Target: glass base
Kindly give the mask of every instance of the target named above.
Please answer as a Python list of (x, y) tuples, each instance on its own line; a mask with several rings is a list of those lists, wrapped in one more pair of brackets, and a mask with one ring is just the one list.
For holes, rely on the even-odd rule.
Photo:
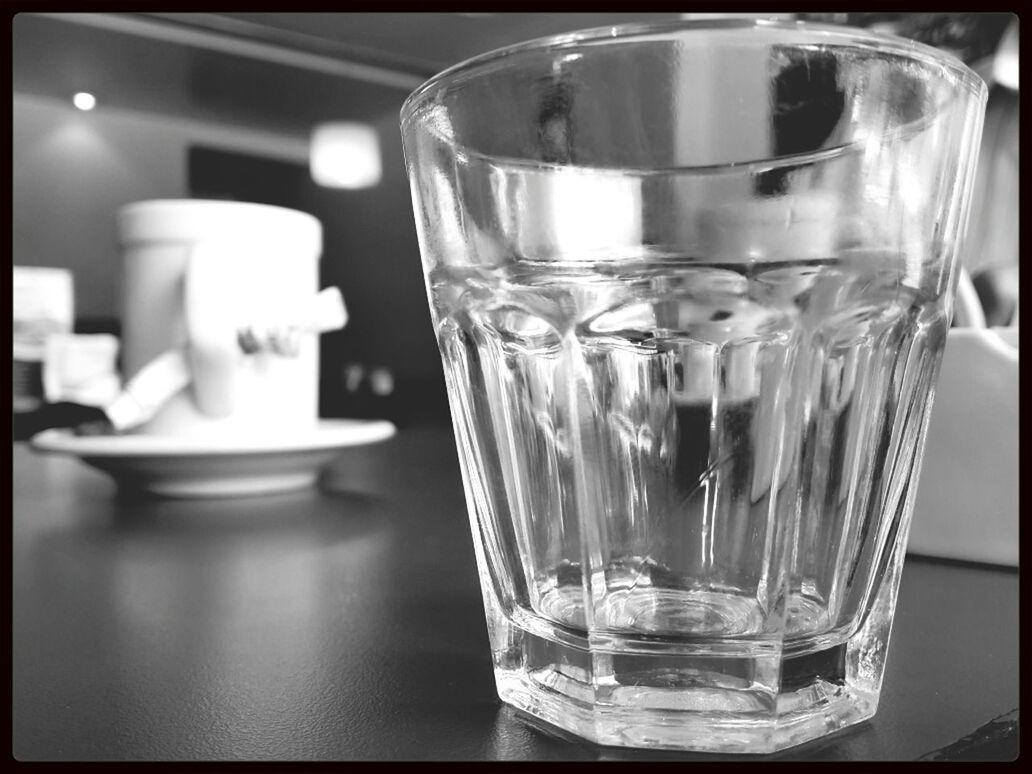
[(822, 738), (872, 717), (876, 713), (902, 561), (898, 551), (889, 563), (884, 580), (860, 629), (836, 643), (825, 640), (803, 652), (791, 652), (799, 643), (714, 641), (700, 642), (580, 634), (525, 614), (506, 617), (488, 593), (486, 599), (498, 694), (503, 701), (551, 725), (601, 745), (638, 748), (742, 754), (772, 753)]
[(496, 682), (501, 700), (550, 724), (601, 745), (641, 748), (730, 753), (770, 753), (823, 737), (873, 716), (877, 706), (877, 692), (851, 682), (847, 676), (848, 644), (783, 662), (780, 689), (759, 683), (749, 677), (778, 672), (777, 656), (656, 655), (595, 653), (521, 631), (523, 646), (517, 659), (496, 658)]

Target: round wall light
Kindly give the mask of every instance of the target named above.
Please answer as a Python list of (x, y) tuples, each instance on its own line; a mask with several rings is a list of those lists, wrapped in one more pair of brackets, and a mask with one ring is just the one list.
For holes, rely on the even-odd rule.
[(73, 95), (72, 101), (74, 106), (80, 110), (85, 111), (93, 110), (96, 105), (96, 99), (94, 95), (88, 92), (78, 92)]
[(317, 125), (312, 133), (310, 149), (310, 170), (313, 180), (320, 185), (337, 188), (358, 189), (374, 186), (380, 181), (382, 173), (380, 149), (377, 132), (372, 126), (351, 122), (332, 122)]

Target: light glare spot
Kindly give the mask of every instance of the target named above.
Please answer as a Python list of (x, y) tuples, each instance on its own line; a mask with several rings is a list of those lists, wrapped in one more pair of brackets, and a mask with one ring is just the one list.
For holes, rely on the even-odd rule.
[(88, 111), (93, 110), (96, 104), (96, 99), (93, 94), (86, 92), (78, 92), (73, 97), (73, 103), (75, 107), (83, 111)]

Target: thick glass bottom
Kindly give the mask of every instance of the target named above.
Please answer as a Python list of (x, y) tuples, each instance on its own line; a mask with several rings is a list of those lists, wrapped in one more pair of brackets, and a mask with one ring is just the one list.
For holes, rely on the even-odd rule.
[[(865, 618), (857, 630), (832, 642), (820, 637), (803, 640), (682, 639), (584, 634), (526, 615), (505, 616), (491, 593), (485, 595), (498, 692), (503, 701), (547, 723), (601, 745), (641, 748), (745, 754), (772, 753), (824, 737), (873, 717), (877, 708), (902, 564), (902, 547), (898, 543)], [(796, 647), (807, 640), (809, 648)]]
[(496, 681), (501, 700), (546, 722), (601, 745), (725, 753), (770, 753), (824, 737), (875, 715), (878, 693), (866, 680), (850, 679), (849, 643), (783, 661), (776, 655), (696, 655), (616, 654), (582, 649), (523, 631), (515, 638), (522, 641), (521, 653), (496, 654)]

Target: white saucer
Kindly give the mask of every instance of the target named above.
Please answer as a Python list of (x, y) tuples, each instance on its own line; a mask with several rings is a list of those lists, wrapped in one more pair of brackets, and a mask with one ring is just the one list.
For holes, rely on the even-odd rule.
[(38, 452), (61, 453), (77, 456), (84, 462), (111, 475), (120, 485), (166, 497), (221, 497), (262, 494), (298, 489), (313, 485), (319, 473), (343, 448), (386, 440), (396, 433), (394, 425), (384, 420), (321, 419), (314, 431), (290, 436), (210, 439), (147, 435), (78, 436), (66, 429), (50, 429), (35, 435), (29, 443)]

